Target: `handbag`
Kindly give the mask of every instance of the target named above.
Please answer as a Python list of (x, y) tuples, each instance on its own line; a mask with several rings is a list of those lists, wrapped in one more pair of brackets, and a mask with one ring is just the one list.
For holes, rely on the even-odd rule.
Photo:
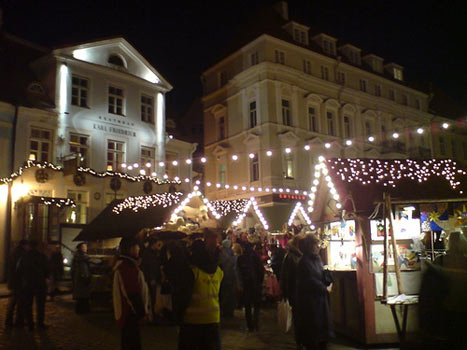
[(288, 301), (289, 300), (283, 299), (278, 304), (277, 308), (278, 324), (280, 329), (284, 332), (288, 332), (290, 329), (292, 325), (292, 309)]

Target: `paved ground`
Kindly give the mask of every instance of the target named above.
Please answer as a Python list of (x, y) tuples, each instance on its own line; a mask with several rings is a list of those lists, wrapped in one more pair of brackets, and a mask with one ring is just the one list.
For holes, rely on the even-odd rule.
[[(0, 349), (19, 350), (38, 350), (49, 349), (78, 350), (97, 349), (102, 350), (119, 349), (119, 334), (114, 321), (112, 313), (107, 310), (95, 310), (90, 314), (83, 316), (75, 315), (73, 308), (74, 304), (69, 294), (58, 297), (55, 302), (48, 302), (46, 306), (46, 321), (51, 327), (45, 331), (31, 331), (15, 329), (8, 332), (4, 329), (6, 298), (0, 298), (0, 325)], [(234, 319), (222, 324), (222, 341), (224, 350), (280, 350), (294, 350), (295, 346), (292, 335), (280, 332), (275, 324), (275, 309), (265, 309), (261, 315), (261, 332), (250, 334), (244, 331), (244, 324), (241, 312), (237, 311)], [(176, 349), (177, 329), (172, 326), (161, 326), (145, 325), (142, 331), (143, 349), (160, 349), (167, 350)], [(329, 350), (349, 350), (362, 348), (347, 344), (343, 341), (338, 339), (329, 345)]]

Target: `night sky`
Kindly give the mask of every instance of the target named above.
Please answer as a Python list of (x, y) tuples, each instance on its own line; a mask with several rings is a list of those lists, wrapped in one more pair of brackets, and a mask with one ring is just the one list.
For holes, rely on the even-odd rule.
[[(275, 1), (222, 1), (206, 0), (202, 1), (108, 0), (55, 1), (0, 0), (4, 15), (4, 30), (47, 47), (53, 47), (117, 35), (124, 35), (175, 88), (168, 95), (168, 109), (182, 114), (195, 98), (201, 95), (200, 74), (214, 63), (215, 59), (250, 15), (262, 6)], [(405, 67), (405, 79), (426, 85), (431, 82), (442, 90), (467, 112), (467, 27), (465, 20), (467, 9), (463, 1), (414, 1), (345, 0), (341, 1), (290, 0), (289, 5), (289, 16), (311, 27), (329, 34)]]

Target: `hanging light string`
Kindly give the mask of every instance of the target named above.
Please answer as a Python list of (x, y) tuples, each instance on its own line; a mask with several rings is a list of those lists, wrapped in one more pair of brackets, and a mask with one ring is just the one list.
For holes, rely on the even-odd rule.
[(256, 215), (260, 221), (265, 230), (268, 230), (269, 226), (260, 209), (255, 198), (251, 197), (244, 209), (233, 222), (232, 226), (239, 226), (242, 222), (246, 216), (246, 214), (252, 205)]
[(69, 198), (59, 198), (61, 199), (56, 198), (52, 198), (40, 197), (40, 202), (43, 204), (48, 206), (53, 205), (59, 208), (68, 206), (72, 207), (76, 207), (76, 205), (73, 199)]
[(288, 222), (288, 226), (290, 226), (292, 225), (294, 220), (299, 214), (300, 213), (307, 225), (311, 225), (312, 224), (311, 220), (305, 211), (303, 207), (301, 202), (297, 202), (289, 218)]
[(117, 204), (112, 208), (112, 212), (118, 215), (125, 210), (132, 210), (133, 212), (137, 212), (141, 209), (147, 209), (150, 207), (154, 207), (159, 206), (164, 208), (169, 207), (176, 204), (180, 201), (183, 194), (182, 192), (175, 192), (173, 193), (164, 193), (156, 194), (145, 196), (135, 196), (129, 197)]
[(212, 206), (215, 208), (216, 212), (220, 214), (221, 216), (225, 216), (232, 212), (238, 213), (242, 213), (249, 201), (249, 199), (236, 199), (234, 200), (218, 200), (211, 202)]

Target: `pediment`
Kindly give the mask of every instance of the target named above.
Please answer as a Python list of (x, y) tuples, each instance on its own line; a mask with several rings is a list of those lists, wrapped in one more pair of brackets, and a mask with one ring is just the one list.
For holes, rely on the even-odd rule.
[(290, 131), (287, 131), (278, 135), (281, 145), (286, 146), (295, 146), (300, 140), (300, 139), (294, 132)]
[[(53, 51), (53, 55), (62, 55), (75, 58), (77, 60), (83, 61), (97, 65), (102, 66), (119, 71), (122, 71), (158, 85), (166, 90), (171, 90), (172, 86), (162, 76), (128, 41), (121, 37), (113, 38), (89, 42), (57, 49)], [(109, 57), (113, 55), (117, 56), (124, 62), (121, 66), (109, 63)]]
[(258, 146), (260, 142), (260, 137), (257, 135), (253, 133), (248, 133), (244, 140), (243, 141), (244, 144), (248, 146)]
[(325, 141), (319, 137), (317, 135), (316, 137), (312, 137), (307, 140), (307, 143), (311, 145), (324, 145), (325, 143)]
[(225, 155), (227, 152), (228, 148), (224, 145), (216, 145), (216, 146), (212, 152), (213, 155), (218, 156)]

